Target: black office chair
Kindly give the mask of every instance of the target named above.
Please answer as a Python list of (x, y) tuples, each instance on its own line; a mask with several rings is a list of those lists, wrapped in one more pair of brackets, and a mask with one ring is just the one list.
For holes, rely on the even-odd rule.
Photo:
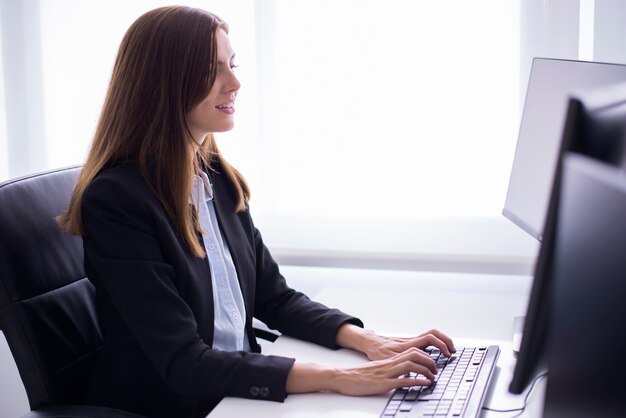
[(94, 417), (119, 418), (139, 418), (137, 414), (101, 407), (82, 405), (88, 380), (95, 356), (102, 346), (103, 340), (95, 309), (95, 290), (84, 274), (82, 240), (63, 231), (54, 219), (66, 209), (79, 172), (80, 166), (23, 177), (0, 184), (0, 326), (15, 360), (27, 394), (31, 410), (23, 418), (55, 417), (60, 418)]

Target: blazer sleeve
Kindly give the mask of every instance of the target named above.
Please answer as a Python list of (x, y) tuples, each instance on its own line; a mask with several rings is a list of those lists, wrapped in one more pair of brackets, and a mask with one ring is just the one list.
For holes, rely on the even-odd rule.
[(320, 303), (310, 300), (306, 295), (291, 288), (287, 284), (270, 252), (263, 242), (259, 229), (254, 228), (254, 232), (257, 272), (257, 288), (255, 304), (255, 316), (261, 320), (270, 327), (278, 330), (287, 335), (334, 349), (341, 348), (335, 343), (338, 330), (344, 323), (351, 323), (363, 328), (362, 321), (339, 310), (330, 308)]
[(136, 190), (125, 180), (102, 176), (94, 179), (86, 191), (82, 204), (82, 217), (86, 232), (84, 239), (86, 263), (119, 314), (130, 332), (156, 370), (173, 391), (186, 397), (231, 396), (250, 398), (258, 397), (258, 393), (249, 390), (252, 386), (267, 388), (263, 395), (264, 399), (282, 401), (287, 395), (285, 389), (287, 375), (293, 363), (293, 359), (246, 352), (226, 352), (211, 349), (198, 335), (196, 322), (192, 311), (180, 295), (175, 284), (174, 270), (162, 252), (160, 229), (155, 226), (156, 213), (164, 213), (156, 198), (145, 190)]

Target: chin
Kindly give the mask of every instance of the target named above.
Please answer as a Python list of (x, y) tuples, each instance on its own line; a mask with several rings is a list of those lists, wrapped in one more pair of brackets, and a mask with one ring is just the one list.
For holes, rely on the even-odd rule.
[(230, 123), (232, 124), (226, 124), (219, 127), (217, 127), (211, 131), (216, 133), (219, 132), (226, 132), (232, 130), (234, 127), (234, 123)]

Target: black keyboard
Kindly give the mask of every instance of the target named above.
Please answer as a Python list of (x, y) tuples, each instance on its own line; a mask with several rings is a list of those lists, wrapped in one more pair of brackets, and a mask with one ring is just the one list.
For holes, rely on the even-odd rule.
[[(437, 348), (427, 348), (426, 351), (436, 363), (438, 372), (431, 386), (403, 388), (397, 389), (393, 392), (380, 418), (399, 417), (431, 417), (438, 418), (443, 417), (466, 418), (479, 416), (484, 398), (500, 351), (497, 345), (487, 347), (461, 347), (450, 357), (446, 359)], [(409, 376), (416, 377), (413, 373)]]

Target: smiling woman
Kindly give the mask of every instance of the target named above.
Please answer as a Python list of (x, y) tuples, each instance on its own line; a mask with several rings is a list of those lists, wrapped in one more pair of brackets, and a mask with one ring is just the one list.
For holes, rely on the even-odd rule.
[(216, 45), (218, 53), (217, 60), (217, 68), (212, 72), (214, 78), (212, 90), (200, 103), (189, 112), (188, 119), (191, 135), (201, 146), (207, 135), (216, 132), (230, 131), (234, 126), (235, 101), (241, 85), (234, 73), (235, 63), (235, 56), (225, 29), (221, 29), (216, 32)]
[[(520, 100), (527, 81), (527, 68), (533, 55), (578, 58), (570, 47), (579, 41), (577, 2), (477, 0), (416, 1), (412, 0), (212, 0), (210, 8), (232, 25), (228, 36), (241, 66), (235, 72), (242, 85), (236, 100), (238, 126), (228, 133), (219, 133), (221, 152), (245, 174), (255, 193), (251, 206), (270, 246), (292, 250), (290, 263), (319, 263), (322, 257), (311, 260), (312, 248), (318, 249), (341, 266), (381, 267), (414, 269), (423, 267), (468, 269), (463, 257), (482, 254), (491, 266), (494, 258), (509, 260), (508, 245), (516, 239), (492, 221), (501, 208), (515, 142)], [(13, 177), (29, 172), (82, 163), (92, 139), (119, 43), (130, 24), (144, 11), (170, 4), (171, 0), (31, 0), (0, 2), (4, 83), (4, 109), (22, 113), (6, 120), (10, 134), (0, 140), (0, 176)], [(596, 14), (586, 27), (587, 58), (624, 63), (622, 44), (611, 43), (624, 18), (622, 0), (579, 1)], [(189, 6), (206, 7), (206, 0), (185, 0)], [(7, 392), (0, 390), (1, 405), (8, 405)], [(459, 214), (476, 216), (469, 220), (459, 218)], [(7, 149), (18, 153), (9, 159)], [(494, 121), (483, 123), (488, 113)], [(498, 239), (485, 243), (493, 233)]]
[[(179, 6), (157, 8), (141, 15), (129, 28), (121, 43), (95, 135), (67, 209), (58, 219), (67, 232), (82, 236), (85, 274), (96, 290), (98, 320), (103, 330), (103, 347), (96, 355), (84, 402), (129, 411), (156, 418), (204, 416), (226, 396), (281, 401), (290, 393), (329, 391), (352, 395), (381, 394), (397, 387), (430, 385), (436, 372), (435, 361), (421, 349), (435, 345), (446, 357), (456, 350), (450, 338), (436, 329), (408, 338), (385, 337), (363, 329), (362, 320), (316, 302), (288, 286), (254, 224), (248, 209), (249, 191), (241, 175), (219, 153), (213, 133), (233, 128), (234, 100), (240, 85), (233, 71), (234, 54), (227, 35), (227, 25), (217, 16), (201, 9)], [(252, 327), (253, 317), (284, 334), (330, 348), (354, 349), (373, 361), (346, 369), (296, 362), (293, 358), (263, 355)]]
[[(517, 134), (520, 107), (532, 55), (577, 58), (578, 30), (578, 2), (508, 1), (495, 0), (419, 2), (411, 0), (304, 0), (296, 3), (282, 0), (214, 0), (210, 7), (233, 26), (229, 36), (240, 66), (235, 72), (242, 85), (237, 98), (238, 127), (222, 134), (221, 151), (240, 169), (256, 192), (251, 204), (271, 243), (302, 249), (308, 224), (345, 225), (343, 236), (370, 224), (381, 230), (391, 220), (409, 227), (396, 230), (409, 254), (430, 247), (430, 241), (411, 244), (409, 234), (427, 236), (430, 232), (419, 225), (439, 225), (453, 231), (457, 223), (468, 221), (470, 230), (489, 220), (497, 230)], [(36, 77), (25, 83), (6, 82), (19, 92), (28, 92), (29, 103), (11, 102), (9, 108), (44, 112), (30, 124), (23, 118), (11, 118), (8, 123), (17, 123), (8, 142), (14, 151), (32, 141), (36, 146), (9, 166), (8, 176), (19, 175), (21, 167), (33, 170), (78, 164), (84, 159), (104, 95), (117, 45), (134, 17), (151, 8), (171, 3), (166, 0), (106, 1), (40, 0), (25, 2), (3, 2), (1, 6), (39, 4), (40, 13), (25, 13), (23, 17), (5, 16), (5, 21), (25, 24), (9, 37), (11, 46), (19, 43), (19, 33), (31, 34), (26, 39), (41, 39), (39, 50), (27, 42), (15, 50), (40, 57), (40, 64), (31, 59), (22, 67), (30, 71), (38, 67), (44, 86), (39, 90)], [(594, 29), (583, 25), (596, 50), (608, 49), (609, 26), (598, 20), (618, 16), (616, 1), (605, 1), (592, 4), (598, 23)], [(356, 250), (377, 250), (365, 246), (377, 240), (358, 239), (344, 243)], [(5, 56), (6, 68), (25, 62), (20, 56)], [(316, 229), (325, 237), (338, 231), (333, 227)], [(204, 7), (205, 1), (187, 0), (186, 5)], [(580, 1), (582, 14), (593, 0)], [(383, 248), (394, 243), (384, 238)], [(41, 132), (25, 133), (38, 126)], [(34, 138), (25, 143), (24, 135)], [(457, 243), (455, 236), (446, 242)]]

